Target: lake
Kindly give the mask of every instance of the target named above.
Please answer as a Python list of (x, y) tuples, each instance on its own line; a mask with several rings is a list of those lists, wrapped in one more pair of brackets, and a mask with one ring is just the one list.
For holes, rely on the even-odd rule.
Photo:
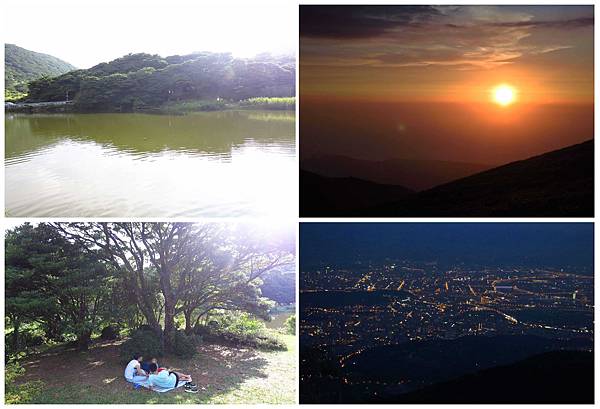
[(5, 115), (5, 193), (6, 215), (13, 217), (166, 217), (295, 216), (297, 209), (297, 169), (295, 155), (295, 112), (265, 111), (225, 111), (174, 116), (138, 114)]

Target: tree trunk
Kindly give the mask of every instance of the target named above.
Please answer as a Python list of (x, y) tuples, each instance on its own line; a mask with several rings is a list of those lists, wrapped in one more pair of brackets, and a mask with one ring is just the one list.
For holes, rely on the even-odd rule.
[(12, 342), (14, 350), (16, 353), (20, 352), (20, 344), (19, 346), (20, 340), (19, 332), (20, 330), (20, 320), (17, 318), (12, 318), (13, 326)]
[(164, 307), (165, 311), (164, 324), (164, 333), (163, 344), (165, 352), (172, 352), (174, 347), (175, 338), (175, 334), (174, 315), (175, 306), (170, 299), (165, 298), (165, 303)]
[(185, 317), (185, 332), (188, 336), (189, 335), (193, 332), (194, 332), (194, 328), (197, 322), (197, 320), (195, 324), (192, 320), (192, 315), (194, 312), (194, 308), (188, 308), (184, 310), (183, 309), (183, 314)]
[(80, 334), (77, 340), (77, 346), (78, 350), (83, 351), (89, 350), (88, 349), (91, 342), (91, 337), (92, 331), (90, 330), (85, 330), (84, 332)]
[(55, 315), (51, 317), (46, 321), (46, 329), (45, 327), (46, 337), (55, 341), (63, 341), (64, 339), (61, 327), (61, 316)]

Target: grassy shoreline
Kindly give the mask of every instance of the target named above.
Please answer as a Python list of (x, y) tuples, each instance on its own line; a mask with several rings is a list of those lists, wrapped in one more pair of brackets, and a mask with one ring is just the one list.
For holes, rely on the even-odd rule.
[(211, 112), (233, 110), (260, 110), (283, 111), (295, 111), (296, 101), (296, 97), (256, 97), (238, 101), (229, 101), (221, 99), (203, 100), (194, 100), (169, 102), (157, 107), (142, 107), (129, 111), (107, 111), (79, 110), (76, 103), (71, 105), (62, 105), (58, 108), (49, 104), (47, 106), (31, 104), (31, 105), (24, 101), (5, 101), (16, 103), (15, 106), (5, 107), (5, 112), (24, 113), (41, 113), (48, 114), (69, 112), (70, 113), (140, 113), (174, 115), (183, 115), (196, 112)]
[(287, 110), (295, 110), (295, 105), (296, 101), (295, 97), (256, 97), (236, 102), (226, 101), (221, 99), (213, 100), (197, 100), (173, 102), (165, 104), (154, 110), (160, 113), (168, 114), (181, 115), (194, 112), (203, 112), (233, 110), (278, 110), (282, 111)]

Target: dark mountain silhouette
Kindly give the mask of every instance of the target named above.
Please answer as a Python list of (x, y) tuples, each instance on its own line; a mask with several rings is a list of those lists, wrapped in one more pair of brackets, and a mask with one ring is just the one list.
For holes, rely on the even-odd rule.
[(337, 155), (326, 155), (306, 159), (301, 161), (301, 168), (314, 173), (328, 177), (338, 178), (352, 177), (363, 180), (383, 184), (404, 186), (412, 190), (418, 191), (423, 190), (486, 170), (493, 166), (479, 164), (445, 161), (425, 160), (392, 159), (380, 161), (361, 160)]
[(300, 177), (301, 191), (311, 193), (301, 196), (301, 214), (306, 215), (317, 214), (322, 217), (321, 211), (325, 211), (327, 215), (337, 215), (351, 213), (357, 208), (365, 208), (403, 198), (414, 193), (412, 190), (399, 186), (378, 184), (350, 177), (346, 178), (328, 178), (309, 172), (301, 170)]
[[(340, 366), (334, 350), (321, 347), (305, 348), (301, 350), (300, 372), (301, 376), (300, 391), (300, 403), (509, 403), (547, 402), (551, 403), (588, 401), (593, 388), (593, 344), (591, 339), (556, 340), (530, 335), (501, 335), (497, 336), (466, 336), (454, 339), (433, 339), (372, 348), (346, 361), (344, 367)], [(562, 382), (564, 386), (544, 395), (544, 384), (553, 388)], [(571, 375), (575, 385), (567, 381)]]
[(511, 216), (526, 217), (593, 216), (594, 168), (594, 144), (591, 140), (586, 142), (530, 158), (525, 160), (514, 162), (425, 191), (403, 203), (395, 203), (368, 210), (372, 215), (443, 216)]
[(594, 360), (592, 352), (574, 351), (553, 351), (531, 357), (513, 364), (484, 370), (450, 381), (430, 386), (420, 390), (399, 396), (382, 398), (378, 403), (474, 404), (478, 403), (497, 404), (590, 404), (594, 403)]
[[(594, 141), (589, 141), (523, 160), (514, 162), (401, 198), (391, 198), (384, 204), (365, 207), (359, 201), (353, 203), (341, 194), (338, 198), (332, 193), (327, 201), (320, 202), (316, 199), (323, 187), (316, 183), (305, 183), (301, 172), (300, 214), (305, 217), (344, 216), (386, 217), (490, 217), (494, 216), (519, 217), (593, 217), (594, 171)], [(329, 179), (327, 188), (335, 193), (336, 179)], [(386, 199), (379, 194), (376, 201), (382, 202)], [(334, 206), (339, 202), (343, 202), (344, 206), (340, 208)], [(385, 192), (381, 184), (378, 192)], [(369, 200), (362, 199), (363, 204)]]

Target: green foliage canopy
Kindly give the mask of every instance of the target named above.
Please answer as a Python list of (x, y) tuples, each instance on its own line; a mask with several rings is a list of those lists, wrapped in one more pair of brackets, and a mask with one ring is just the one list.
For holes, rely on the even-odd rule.
[(68, 333), (74, 335), (79, 347), (83, 349), (87, 348), (92, 332), (96, 330), (102, 321), (103, 309), (109, 296), (113, 278), (105, 263), (101, 262), (94, 252), (81, 252), (79, 247), (63, 238), (52, 226), (42, 223), (35, 227), (28, 223), (8, 232), (6, 236), (6, 272), (5, 279), (6, 297), (6, 313), (12, 324), (11, 348), (17, 351), (21, 349), (20, 328), (23, 322), (35, 322), (42, 326), (46, 337), (51, 340), (62, 341)]
[(291, 56), (285, 57), (263, 55), (250, 59), (237, 59), (226, 53), (210, 53), (206, 52), (180, 56), (163, 57), (142, 53), (128, 55), (108, 63), (103, 63), (86, 70), (77, 70), (52, 78), (46, 77), (33, 81), (29, 85), (29, 102), (64, 101), (67, 97), (75, 102), (78, 111), (111, 112), (127, 112), (150, 109), (178, 101), (197, 100), (228, 100), (232, 101), (251, 100), (256, 97), (293, 97), (295, 93), (295, 58)]
[(48, 341), (60, 342), (74, 339), (79, 348), (86, 349), (93, 334), (100, 334), (106, 325), (134, 329), (141, 325), (152, 332), (160, 345), (160, 350), (170, 353), (189, 349), (189, 339), (176, 333), (182, 326), (187, 336), (193, 334), (193, 329), (213, 311), (242, 311), (253, 316), (266, 318), (274, 303), (263, 297), (260, 289), (261, 277), (271, 270), (288, 269), (293, 265), (294, 239), (275, 239), (241, 226), (233, 227), (225, 224), (157, 223), (41, 223), (36, 226), (25, 224), (5, 233), (6, 253), (6, 278), (7, 351), (18, 352), (26, 349), (27, 334), (32, 326)]

